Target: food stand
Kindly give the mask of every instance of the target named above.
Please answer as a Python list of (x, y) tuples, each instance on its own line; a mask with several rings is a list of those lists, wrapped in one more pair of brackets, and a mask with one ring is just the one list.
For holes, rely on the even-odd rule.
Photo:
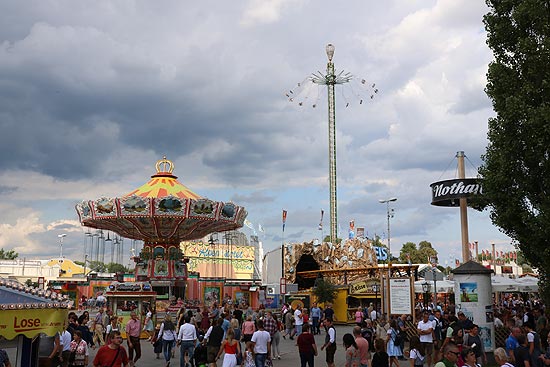
[[(156, 315), (155, 311), (156, 293), (152, 289), (151, 284), (147, 282), (114, 282), (109, 285), (108, 289), (105, 293), (109, 307), (113, 311), (113, 315), (117, 317), (119, 323), (122, 336), (126, 339), (125, 327), (130, 318), (131, 311), (135, 311), (139, 315), (143, 328), (147, 309), (151, 310), (153, 314), (153, 324), (156, 325)], [(146, 338), (149, 336), (143, 331), (140, 338)]]

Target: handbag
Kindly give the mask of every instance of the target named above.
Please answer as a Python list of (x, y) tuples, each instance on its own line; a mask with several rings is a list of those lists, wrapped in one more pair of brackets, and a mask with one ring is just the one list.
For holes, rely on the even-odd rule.
[(267, 358), (265, 362), (265, 367), (273, 367), (273, 363), (271, 358)]
[(69, 357), (68, 361), (70, 365), (73, 365), (75, 361), (76, 357), (76, 349), (75, 351), (71, 351)]

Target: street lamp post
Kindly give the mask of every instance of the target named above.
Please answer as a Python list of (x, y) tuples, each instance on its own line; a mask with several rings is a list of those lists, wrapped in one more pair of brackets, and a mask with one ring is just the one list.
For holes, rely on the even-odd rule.
[(388, 264), (391, 264), (391, 248), (390, 223), (390, 219), (391, 217), (392, 219), (394, 210), (392, 208), (390, 211), (390, 202), (394, 202), (398, 200), (395, 196), (391, 198), (387, 199), (381, 199), (380, 198), (379, 203), (385, 203), (387, 207), (387, 228), (388, 248), (388, 252), (389, 260)]
[(391, 250), (390, 222), (390, 220), (393, 216), (393, 209), (390, 210), (390, 202), (394, 202), (397, 201), (397, 197), (393, 197), (388, 199), (380, 199), (379, 202), (383, 204), (385, 203), (387, 208), (387, 228), (388, 250), (388, 268), (387, 291), (386, 293), (388, 301), (384, 303), (388, 314), (390, 313), (389, 308), (390, 310), (389, 289), (389, 285), (391, 277), (391, 261), (392, 257)]
[(426, 280), (423, 284), (422, 282), (422, 287), (424, 294), (424, 310), (428, 309), (427, 308), (427, 300), (428, 294), (430, 291), (431, 285)]
[(66, 238), (67, 234), (63, 233), (65, 234), (59, 234), (58, 237), (60, 241), (60, 259), (64, 258), (63, 257), (63, 240), (65, 236)]
[(437, 266), (438, 260), (437, 256), (432, 256), (430, 259), (430, 260), (432, 267), (432, 272), (434, 287), (434, 306), (437, 310), (437, 289), (436, 285), (437, 279), (436, 280)]

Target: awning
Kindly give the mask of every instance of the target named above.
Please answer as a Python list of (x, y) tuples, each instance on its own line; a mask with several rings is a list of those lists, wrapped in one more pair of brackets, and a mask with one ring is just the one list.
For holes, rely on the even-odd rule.
[[(444, 280), (440, 281), (436, 281), (437, 291), (437, 293), (452, 293), (454, 290), (454, 281), (448, 280)], [(429, 281), (422, 280), (418, 281), (415, 281), (414, 286), (415, 293), (423, 293), (423, 291), (422, 284), (426, 282), (431, 285), (430, 286), (430, 292), (433, 292), (434, 281)]]
[[(376, 298), (375, 295), (367, 294), (349, 294), (348, 297), (352, 297), (361, 299), (370, 298), (374, 299)], [(379, 296), (380, 298), (380, 295)]]

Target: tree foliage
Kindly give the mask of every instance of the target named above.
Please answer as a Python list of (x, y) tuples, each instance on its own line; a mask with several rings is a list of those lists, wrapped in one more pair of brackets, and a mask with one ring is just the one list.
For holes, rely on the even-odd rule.
[(425, 264), (429, 262), (431, 257), (437, 257), (438, 253), (432, 246), (431, 242), (425, 241), (421, 241), (418, 246), (412, 242), (406, 242), (401, 248), (399, 257), (399, 261), (403, 263), (408, 263), (409, 259), (408, 258), (409, 255), (411, 263), (421, 264)]
[(546, 301), (550, 303), (550, 247), (548, 243), (550, 236), (550, 35), (550, 2), (541, 0), (486, 0), (491, 11), (483, 17), (488, 36), (487, 42), (494, 54), (494, 61), (489, 65), (486, 91), (492, 102), (496, 116), (489, 119), (488, 144), (480, 171), (483, 178), (484, 197), (489, 208), (492, 221), (506, 234), (513, 239), (514, 243), (523, 253), (530, 264), (539, 269), (543, 294)]
[(337, 293), (337, 290), (335, 285), (329, 281), (320, 278), (316, 280), (315, 285), (313, 289), (313, 293), (319, 303), (325, 303), (329, 302), (332, 303), (336, 297)]
[(5, 251), (3, 247), (1, 250), (0, 248), (0, 260), (13, 260), (17, 258), (18, 258), (19, 254), (13, 250)]

